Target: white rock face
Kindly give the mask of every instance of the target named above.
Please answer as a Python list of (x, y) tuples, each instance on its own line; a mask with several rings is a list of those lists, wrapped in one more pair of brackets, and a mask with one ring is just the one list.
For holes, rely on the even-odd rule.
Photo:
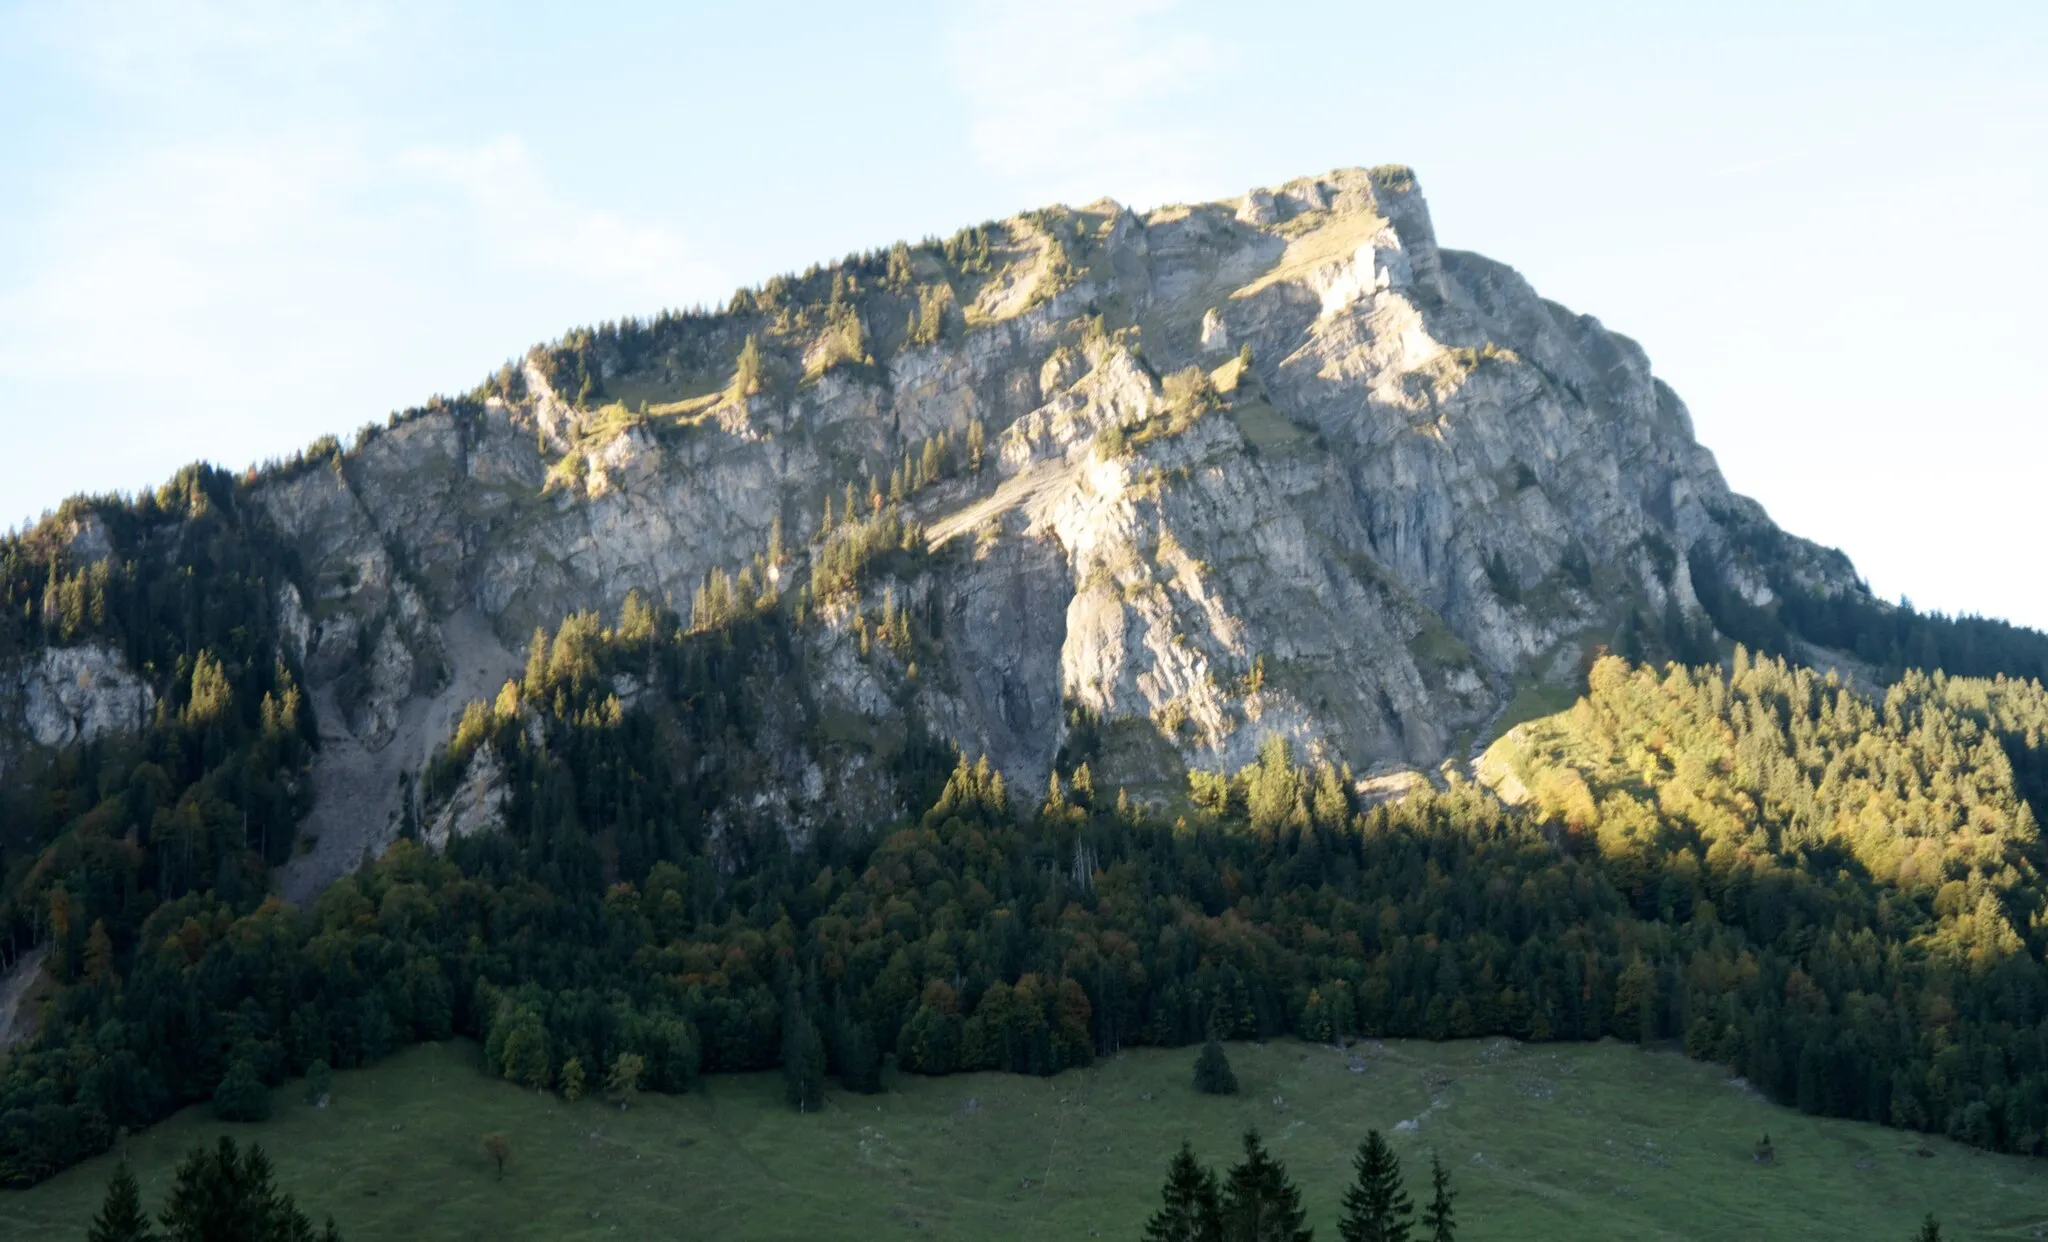
[(435, 849), (445, 849), (451, 840), (502, 830), (508, 793), (496, 751), (483, 745), (474, 752), (461, 784), (443, 807), (429, 817), (421, 836), (425, 843)]
[[(1756, 505), (1730, 493), (1683, 408), (1634, 342), (1540, 297), (1510, 267), (1438, 246), (1421, 194), (1405, 170), (1349, 170), (1145, 215), (1093, 204), (1059, 275), (1043, 220), (1017, 221), (1003, 267), (959, 295), (966, 322), (927, 347), (882, 348), (873, 367), (842, 368), (719, 399), (684, 422), (650, 416), (612, 425), (564, 400), (529, 363), (525, 398), (464, 415), (438, 410), (380, 435), (342, 464), (264, 483), (257, 494), (308, 570), (307, 596), (279, 601), (293, 655), (364, 756), (438, 715), (462, 666), (446, 630), (451, 614), (480, 617), (512, 652), (574, 610), (614, 615), (632, 590), (686, 608), (708, 570), (749, 564), (778, 516), (798, 546), (848, 480), (886, 475), (928, 436), (985, 430), (985, 469), (928, 489), (911, 505), (943, 554), (898, 596), (934, 600), (939, 651), (920, 676), (859, 655), (843, 630), (819, 638), (804, 672), (835, 709), (884, 729), (914, 700), (924, 720), (1034, 793), (1078, 712), (1099, 722), (1109, 750), (1097, 782), (1178, 783), (1188, 766), (1235, 767), (1273, 733), (1366, 774), (1426, 771), (1482, 735), (1522, 683), (1564, 679), (1631, 609), (1697, 615), (1691, 554), (1731, 548), (1770, 524)], [(809, 823), (821, 796), (885, 811), (888, 795), (857, 756), (817, 757), (789, 739), (758, 810)], [(1784, 538), (1795, 578), (1820, 591), (1861, 590), (1842, 558)], [(714, 323), (705, 351), (733, 358), (755, 320)], [(1769, 588), (1752, 573), (1730, 588), (1755, 601)], [(815, 342), (788, 341), (790, 358), (824, 359)], [(1190, 366), (1207, 373), (1213, 396), (1191, 395)]]
[(44, 649), (21, 669), (18, 678), (22, 718), (29, 736), (40, 746), (56, 748), (112, 736), (131, 734), (145, 726), (157, 700), (152, 689), (128, 669), (118, 653), (95, 645)]

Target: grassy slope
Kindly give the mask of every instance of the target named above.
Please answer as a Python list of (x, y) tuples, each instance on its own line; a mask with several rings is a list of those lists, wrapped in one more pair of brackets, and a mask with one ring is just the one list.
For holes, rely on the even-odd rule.
[[(760, 1238), (1136, 1238), (1170, 1153), (1185, 1135), (1207, 1160), (1226, 1164), (1242, 1126), (1256, 1122), (1305, 1189), (1319, 1237), (1330, 1238), (1350, 1151), (1366, 1129), (1421, 1116), (1418, 1130), (1393, 1136), (1417, 1190), (1433, 1144), (1456, 1172), (1465, 1239), (1906, 1238), (1929, 1208), (1953, 1238), (2031, 1237), (2048, 1218), (2048, 1165), (1958, 1147), (1889, 1130), (1801, 1116), (1762, 1102), (1712, 1067), (1614, 1044), (1525, 1047), (1492, 1042), (1369, 1045), (1362, 1073), (1331, 1049), (1294, 1043), (1231, 1048), (1245, 1093), (1229, 1100), (1197, 1097), (1187, 1085), (1193, 1050), (1134, 1052), (1096, 1069), (1044, 1080), (992, 1075), (906, 1080), (899, 1092), (875, 1099), (834, 1093), (824, 1114), (802, 1118), (781, 1107), (779, 1076), (721, 1078), (690, 1099), (649, 1098), (625, 1113), (591, 1100), (570, 1105), (480, 1077), (469, 1044), (415, 1048), (373, 1070), (339, 1075), (333, 1104), (317, 1111), (283, 1090), (276, 1119), (262, 1125), (225, 1127), (196, 1108), (132, 1141), (131, 1155), (153, 1206), (180, 1152), (225, 1130), (263, 1142), (287, 1187), (316, 1216), (332, 1212), (350, 1239)], [(113, 1165), (109, 1156), (29, 1191), (0, 1194), (0, 1238), (81, 1238)], [(506, 1131), (515, 1151), (505, 1181), (496, 1181), (477, 1144), (488, 1130)], [(1775, 1168), (1754, 1165), (1750, 1147), (1768, 1129), (1780, 1156)]]

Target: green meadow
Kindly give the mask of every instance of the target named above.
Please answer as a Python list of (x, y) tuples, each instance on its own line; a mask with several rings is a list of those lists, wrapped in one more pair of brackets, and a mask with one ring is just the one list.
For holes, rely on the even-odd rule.
[[(2048, 1233), (2048, 1165), (1864, 1124), (1810, 1118), (1768, 1103), (1715, 1067), (1625, 1045), (1524, 1045), (1498, 1041), (1364, 1043), (1348, 1051), (1290, 1041), (1229, 1048), (1243, 1091), (1220, 1099), (1191, 1090), (1192, 1050), (1139, 1050), (1048, 1080), (996, 1074), (904, 1079), (881, 1097), (831, 1093), (824, 1112), (803, 1117), (784, 1107), (779, 1075), (714, 1077), (689, 1098), (644, 1096), (626, 1111), (594, 1098), (571, 1104), (481, 1076), (470, 1043), (415, 1047), (372, 1069), (339, 1074), (327, 1108), (307, 1105), (297, 1084), (279, 1090), (270, 1122), (232, 1126), (195, 1107), (125, 1144), (153, 1208), (183, 1152), (224, 1132), (265, 1146), (285, 1187), (315, 1219), (333, 1214), (348, 1239), (869, 1239), (1135, 1239), (1153, 1206), (1168, 1157), (1184, 1138), (1219, 1168), (1233, 1159), (1241, 1130), (1255, 1124), (1304, 1189), (1319, 1238), (1331, 1238), (1352, 1151), (1369, 1126), (1389, 1131), (1419, 1199), (1433, 1149), (1454, 1172), (1462, 1239), (1907, 1239), (1931, 1209), (1950, 1238), (2034, 1238)], [(0, 1238), (82, 1239), (116, 1159), (109, 1154), (28, 1191), (0, 1193)], [(507, 1135), (513, 1152), (501, 1181), (479, 1145), (493, 1130)], [(1752, 1151), (1768, 1132), (1777, 1160), (1760, 1166)]]

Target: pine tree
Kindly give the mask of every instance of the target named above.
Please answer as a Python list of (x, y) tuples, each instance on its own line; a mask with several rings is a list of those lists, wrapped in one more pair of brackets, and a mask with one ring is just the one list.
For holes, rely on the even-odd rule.
[(785, 1008), (785, 1028), (782, 1054), (786, 1101), (800, 1112), (807, 1113), (817, 1111), (823, 1103), (825, 1061), (823, 1043), (816, 1025), (796, 988), (792, 986)]
[(87, 979), (94, 982), (112, 981), (115, 977), (113, 962), (113, 950), (110, 938), (103, 919), (95, 919), (91, 926), (84, 958), (84, 972)]
[(87, 1237), (88, 1242), (153, 1242), (157, 1238), (141, 1205), (138, 1184), (125, 1160), (117, 1168), (109, 1183), (102, 1208), (90, 1226)]
[(1398, 1158), (1377, 1129), (1371, 1130), (1354, 1157), (1355, 1181), (1343, 1195), (1343, 1214), (1337, 1230), (1344, 1242), (1407, 1242), (1411, 1229), (1412, 1202), (1402, 1187)]
[(1243, 1135), (1244, 1159), (1228, 1171), (1222, 1209), (1223, 1237), (1227, 1242), (1312, 1242), (1312, 1231), (1306, 1224), (1300, 1193), (1283, 1167), (1266, 1152), (1255, 1127)]
[(1144, 1242), (1220, 1242), (1222, 1236), (1221, 1205), (1214, 1173), (1198, 1164), (1190, 1145), (1185, 1140), (1170, 1163), (1168, 1177), (1162, 1191), (1163, 1206), (1147, 1222), (1143, 1236)]
[[(233, 1140), (223, 1136), (213, 1151), (195, 1147), (181, 1165), (161, 1218), (166, 1230), (165, 1242), (308, 1242), (315, 1236), (309, 1220), (298, 1210), (291, 1197), (274, 1188), (271, 1163), (256, 1144), (239, 1153)], [(331, 1242), (339, 1237), (330, 1219), (322, 1237)]]
[(850, 1091), (872, 1094), (882, 1090), (880, 1055), (875, 1038), (865, 1023), (849, 1022), (843, 1028), (839, 1056), (840, 1063), (839, 1074), (841, 1085)]
[(757, 335), (747, 334), (736, 363), (734, 388), (740, 396), (751, 396), (759, 394), (762, 389), (763, 361), (760, 344)]
[(1456, 1193), (1450, 1189), (1449, 1173), (1441, 1164), (1436, 1154), (1432, 1151), (1432, 1197), (1421, 1214), (1421, 1223), (1428, 1232), (1427, 1242), (1454, 1242), (1455, 1228), (1453, 1205)]
[(308, 1068), (305, 1083), (305, 1098), (307, 1103), (317, 1105), (332, 1093), (333, 1073), (328, 1062), (324, 1058), (315, 1060)]
[(1212, 1034), (1198, 1055), (1194, 1069), (1194, 1085), (1198, 1092), (1215, 1095), (1229, 1095), (1238, 1092), (1238, 1083), (1220, 1041)]
[(1941, 1242), (1940, 1225), (1930, 1212), (1925, 1218), (1921, 1227), (1916, 1236), (1915, 1242)]

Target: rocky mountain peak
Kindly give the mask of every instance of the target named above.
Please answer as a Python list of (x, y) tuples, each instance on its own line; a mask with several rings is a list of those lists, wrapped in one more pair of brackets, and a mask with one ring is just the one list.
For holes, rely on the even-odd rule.
[[(491, 696), (531, 634), (584, 610), (612, 619), (633, 593), (686, 611), (718, 582), (804, 601), (805, 683), (791, 690), (787, 719), (834, 719), (840, 737), (888, 737), (913, 718), (1034, 790), (1060, 754), (1090, 753), (1099, 781), (1168, 794), (1195, 768), (1237, 767), (1273, 735), (1366, 777), (1455, 759), (1577, 678), (1598, 645), (1711, 643), (1702, 597), (1790, 582), (1820, 594), (1861, 591), (1845, 560), (1778, 534), (1753, 504), (1730, 494), (1680, 403), (1634, 342), (1540, 297), (1508, 266), (1439, 246), (1414, 173), (1386, 165), (1299, 179), (1229, 200), (1134, 212), (1110, 201), (1035, 211), (914, 246), (901, 244), (743, 289), (721, 310), (602, 325), (535, 349), (469, 398), (420, 409), (318, 463), (270, 472), (252, 485), (253, 498), (304, 571), (280, 606), (323, 722), (322, 797), (367, 827), (325, 823), (309, 885), (390, 835), (403, 816), (396, 774), (417, 769), (467, 699)], [(766, 797), (793, 823), (892, 796), (859, 745), (822, 749), (797, 728), (765, 742)], [(920, 536), (919, 554), (853, 588), (820, 578), (837, 528), (885, 512)], [(915, 660), (876, 654), (863, 618), (883, 608), (916, 607), (930, 638)]]

